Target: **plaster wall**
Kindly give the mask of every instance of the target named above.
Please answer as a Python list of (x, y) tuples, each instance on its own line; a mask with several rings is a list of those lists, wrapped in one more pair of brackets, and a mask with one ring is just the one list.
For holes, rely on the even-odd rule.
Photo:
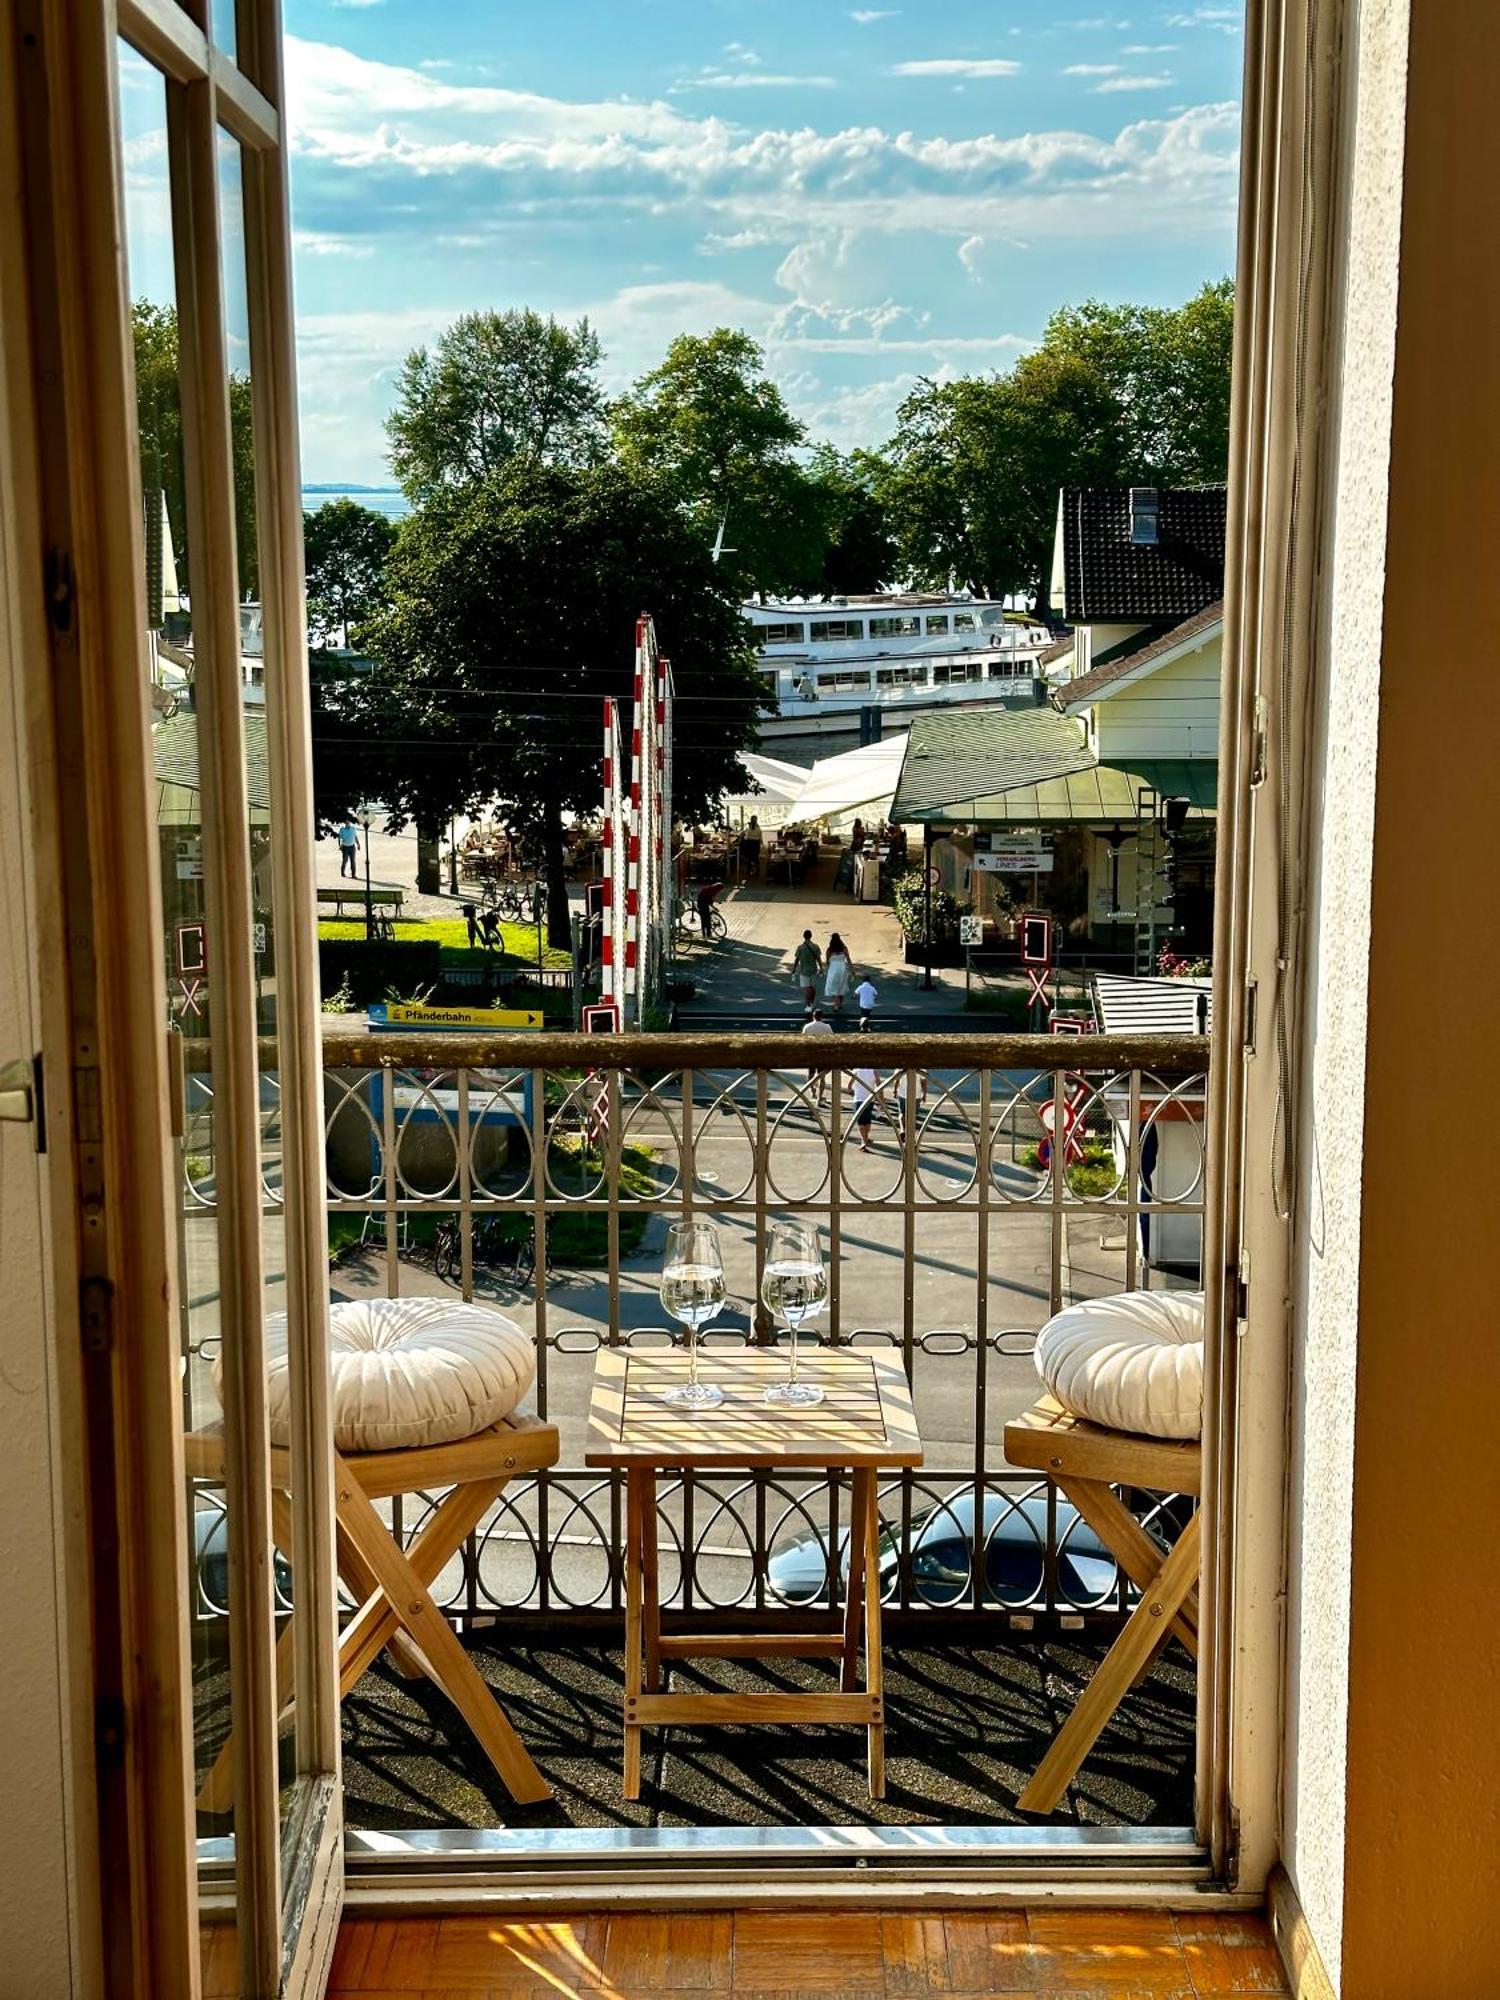
[[(1500, 10), (1459, 0), (1431, 0), (1410, 10), (1390, 478), (1370, 922), (1350, 1616), (1342, 1991), (1346, 2000), (1429, 1994), (1448, 2000), (1492, 2000), (1500, 1990), (1500, 1732), (1500, 1599), (1473, 1586), (1472, 1524), (1494, 1517), (1500, 1364), (1495, 1287), (1494, 1182), (1473, 1108), (1493, 1066), (1493, 1006), (1447, 1009), (1432, 991), (1432, 965), (1462, 963), (1468, 991), (1491, 997), (1500, 982), (1500, 904), (1492, 871), (1465, 863), (1489, 849), (1499, 769), (1500, 703), (1492, 649), (1473, 640), (1500, 624), (1496, 524), (1500, 519), (1500, 388), (1494, 370), (1494, 329), (1500, 321), (1500, 162), (1493, 139), (1494, 79), (1500, 72)], [(1401, 670), (1427, 646), (1447, 664), (1440, 691)], [(1421, 1134), (1444, 1136), (1440, 1167), (1420, 1170)]]
[(1300, 1172), (1292, 1273), (1292, 1377), (1285, 1720), (1283, 1857), (1329, 1973), (1338, 1983), (1343, 1921), (1355, 1375), (1360, 1296), (1361, 1165), (1368, 1011), (1367, 971), (1398, 278), (1407, 0), (1363, 0), (1358, 14), (1343, 286), (1343, 337), (1335, 358), (1337, 447), (1323, 641), (1324, 676), (1315, 707), (1311, 756), (1306, 986), (1297, 1138)]

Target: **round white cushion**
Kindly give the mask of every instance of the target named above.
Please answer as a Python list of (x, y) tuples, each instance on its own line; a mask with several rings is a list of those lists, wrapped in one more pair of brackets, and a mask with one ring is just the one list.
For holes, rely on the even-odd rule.
[(1051, 1318), (1036, 1337), (1035, 1360), (1040, 1377), (1058, 1401), (1075, 1416), (1115, 1429), (1169, 1439), (1195, 1439), (1201, 1435), (1204, 1321), (1202, 1292), (1134, 1292), (1072, 1305)]
[[(534, 1341), (507, 1317), (488, 1307), (456, 1300), (414, 1297), (369, 1299), (335, 1304), (330, 1314), (334, 1447), (352, 1453), (446, 1444), (467, 1438), (507, 1418), (519, 1405), (535, 1377)], [(273, 1443), (285, 1445), (290, 1437), (290, 1393), (286, 1314), (274, 1313), (266, 1321), (269, 1427)]]

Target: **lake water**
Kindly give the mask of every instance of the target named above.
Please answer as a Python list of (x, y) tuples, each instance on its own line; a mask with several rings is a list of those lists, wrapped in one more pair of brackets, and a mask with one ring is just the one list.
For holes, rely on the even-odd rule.
[(400, 520), (412, 510), (405, 495), (397, 486), (370, 490), (344, 489), (312, 490), (304, 488), (302, 492), (303, 511), (313, 511), (330, 500), (349, 499), (392, 520)]

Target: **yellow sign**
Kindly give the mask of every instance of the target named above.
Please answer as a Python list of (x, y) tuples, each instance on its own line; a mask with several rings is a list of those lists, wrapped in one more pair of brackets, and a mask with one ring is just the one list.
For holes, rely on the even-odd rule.
[(378, 1009), (370, 1009), (372, 1018), (378, 1013), (382, 1026), (397, 1027), (488, 1030), (540, 1030), (545, 1023), (541, 1011), (430, 1006), (425, 1004), (392, 1002)]

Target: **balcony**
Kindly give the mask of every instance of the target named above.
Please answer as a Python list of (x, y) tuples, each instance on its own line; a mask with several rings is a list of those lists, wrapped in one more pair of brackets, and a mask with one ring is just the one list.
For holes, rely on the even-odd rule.
[[(869, 1154), (855, 1146), (847, 1070), (826, 1070), (826, 1102), (785, 1036), (652, 1038), (649, 1068), (608, 1039), (513, 1038), (330, 1034), (324, 1044), (330, 1254), (334, 1297), (456, 1293), (490, 1302), (535, 1334), (535, 1408), (560, 1426), (559, 1467), (506, 1490), (434, 1589), (556, 1791), (545, 1807), (516, 1808), (441, 1693), (379, 1661), (344, 1702), (347, 1811), (354, 1830), (729, 1828), (904, 1825), (984, 1828), (1018, 1821), (1015, 1797), (1134, 1601), (1114, 1562), (1051, 1484), (1005, 1469), (1002, 1424), (1034, 1401), (1033, 1335), (1060, 1305), (1137, 1287), (1200, 1283), (1206, 1041), (980, 1037), (866, 1038), (903, 1125), (877, 1118)], [(584, 1417), (597, 1349), (673, 1342), (655, 1291), (666, 1222), (688, 1209), (719, 1224), (731, 1301), (705, 1346), (775, 1342), (758, 1300), (757, 1244), (778, 1214), (816, 1221), (830, 1256), (824, 1343), (895, 1349), (912, 1384), (927, 1463), (881, 1486), (889, 1795), (873, 1805), (865, 1789), (863, 1733), (840, 1729), (656, 1731), (640, 1802), (620, 1797), (623, 1483), (582, 1465)], [(664, 1609), (699, 1631), (752, 1611), (758, 1629), (774, 1629), (839, 1604), (850, 1493), (835, 1476), (749, 1473), (685, 1476), (663, 1486), (659, 1515)], [(1117, 1714), (1059, 1810), (1060, 1824), (1178, 1829), (1192, 1824), (1195, 1683), (1192, 1660), (1171, 1645)], [(220, 1495), (208, 1484), (195, 1491), (201, 1764), (222, 1739), (224, 1572)], [(182, 1144), (189, 1282), (214, 1210), (212, 1091), (195, 1075)], [(215, 1416), (212, 1333), (196, 1343), (184, 1390), (195, 1428)], [(273, 1078), (264, 1087), (268, 1265), (276, 1269), (278, 1116)], [(733, 1660), (674, 1665), (678, 1685), (733, 1690), (766, 1673)], [(1189, 1502), (1126, 1493), (1146, 1529), (1169, 1541)], [(833, 1669), (823, 1661), (770, 1662), (771, 1685), (810, 1686)], [(388, 1504), (403, 1539), (419, 1531), (433, 1496)]]

